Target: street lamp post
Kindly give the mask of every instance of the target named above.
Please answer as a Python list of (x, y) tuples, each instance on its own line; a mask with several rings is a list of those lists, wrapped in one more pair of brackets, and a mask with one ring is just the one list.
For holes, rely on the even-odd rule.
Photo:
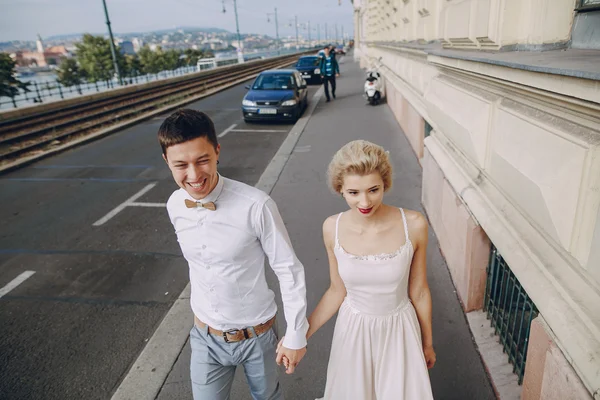
[(243, 54), (241, 37), (239, 29), (239, 24), (237, 6), (237, 0), (233, 0), (236, 23), (237, 36), (238, 40), (238, 60), (239, 64), (244, 62), (243, 58)]
[(295, 16), (295, 24), (296, 40), (296, 46), (298, 50), (299, 48), (299, 44), (298, 29), (298, 25), (297, 16)]
[(239, 29), (239, 23), (237, 5), (237, 0), (233, 0), (234, 6), (234, 10), (236, 22), (236, 27), (238, 42), (238, 61), (239, 63), (243, 63), (244, 61), (243, 57), (243, 53), (241, 37)]
[(310, 49), (311, 46), (311, 28), (310, 19), (308, 22), (308, 43)]
[(114, 44), (114, 40), (111, 28), (111, 24), (110, 22), (106, 4), (106, 0), (102, 0), (103, 2), (104, 10), (109, 34), (109, 38), (112, 60), (113, 58), (113, 65), (120, 85), (123, 84), (116, 56), (116, 52)]
[(320, 33), (320, 24), (318, 24), (317, 27), (317, 42), (319, 46), (321, 44)]
[[(267, 15), (268, 19), (271, 15), (274, 15), (275, 20), (276, 36), (276, 44), (277, 54), (279, 54), (279, 42), (278, 23), (277, 9), (275, 6), (274, 11), (276, 12), (272, 13), (267, 13)], [(270, 22), (269, 18), (268, 21), (269, 22)]]
[(277, 10), (276, 6), (274, 10), (275, 12), (275, 19), (276, 31), (277, 49), (279, 55), (280, 41), (279, 42), (278, 24)]

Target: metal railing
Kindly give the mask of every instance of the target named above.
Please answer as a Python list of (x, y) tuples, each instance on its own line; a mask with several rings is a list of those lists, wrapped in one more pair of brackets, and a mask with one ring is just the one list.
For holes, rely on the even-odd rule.
[[(120, 87), (117, 78), (104, 81), (92, 82), (84, 82), (78, 85), (68, 86), (62, 85), (56, 78), (42, 81), (32, 80), (28, 81), (29, 85), (29, 91), (20, 90), (18, 95), (12, 98), (6, 97), (0, 97), (0, 111), (22, 107), (33, 106), (52, 101), (56, 101), (74, 97), (96, 93)], [(155, 74), (140, 74), (133, 76), (123, 77), (123, 86), (133, 85), (171, 78), (223, 66), (238, 64), (238, 57), (228, 57), (225, 58), (200, 59), (197, 65), (162, 71)], [(260, 58), (269, 58), (274, 56), (298, 53), (299, 49), (248, 53), (244, 55), (245, 62)]]
[[(112, 79), (104, 81), (90, 82), (83, 82), (77, 85), (66, 86), (55, 80), (36, 81), (34, 80), (29, 81), (28, 92), (21, 90), (19, 94), (13, 98), (5, 97), (0, 97), (0, 110), (5, 109), (10, 109), (27, 106), (34, 106), (42, 103), (70, 98), (78, 96), (91, 94), (121, 87), (117, 79)], [(188, 67), (183, 67), (173, 70), (162, 71), (158, 73), (123, 77), (123, 86), (125, 86), (165, 79), (193, 73), (199, 71), (195, 65)]]
[(522, 384), (524, 374), (531, 322), (539, 314), (536, 307), (496, 248), (492, 245), (489, 263), (487, 270), (487, 281), (484, 308), (495, 332), (498, 335), (504, 351), (508, 356), (508, 360), (513, 366), (513, 371), (518, 377), (518, 384)]

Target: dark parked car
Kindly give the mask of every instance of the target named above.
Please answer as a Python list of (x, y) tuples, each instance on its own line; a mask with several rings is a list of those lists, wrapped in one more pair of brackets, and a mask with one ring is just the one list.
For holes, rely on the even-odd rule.
[(340, 45), (336, 47), (334, 51), (335, 51), (335, 54), (346, 55), (346, 51), (345, 51), (343, 46), (341, 45)]
[(319, 68), (320, 60), (319, 56), (304, 56), (299, 58), (298, 62), (296, 63), (295, 67), (301, 74), (303, 78), (309, 83), (322, 84), (321, 72)]
[(256, 79), (252, 85), (247, 87), (249, 90), (242, 102), (242, 108), (244, 120), (248, 122), (260, 120), (284, 120), (295, 121), (300, 117), (307, 106), (308, 102), (307, 97), (307, 87), (306, 83), (297, 70), (269, 70), (261, 73)]

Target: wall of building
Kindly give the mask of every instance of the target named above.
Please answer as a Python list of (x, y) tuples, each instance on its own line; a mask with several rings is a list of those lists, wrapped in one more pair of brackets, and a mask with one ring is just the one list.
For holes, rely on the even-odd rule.
[[(553, 347), (546, 349), (544, 362), (528, 362), (524, 389), (539, 386), (539, 390), (524, 390), (524, 399), (549, 398), (560, 378), (573, 377), (559, 394), (565, 399), (583, 393), (600, 399), (600, 189), (600, 81), (519, 69), (456, 57), (452, 49), (549, 49), (563, 47), (569, 42), (575, 14), (575, 0), (534, 0), (527, 2), (504, 0), (361, 0), (355, 7), (357, 53), (362, 66), (379, 69), (384, 75), (388, 102), (423, 166), (423, 202), (466, 312), (481, 308), (485, 286), (485, 269), (491, 241), (496, 246), (540, 311), (547, 331), (551, 332)], [(531, 333), (530, 352), (546, 342), (545, 336)], [(438, 39), (447, 50), (430, 51), (427, 42)], [(430, 137), (424, 138), (425, 120), (434, 128)]]

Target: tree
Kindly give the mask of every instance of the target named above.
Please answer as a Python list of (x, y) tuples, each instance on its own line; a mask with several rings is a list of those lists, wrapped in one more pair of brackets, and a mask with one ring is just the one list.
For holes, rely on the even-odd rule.
[[(77, 52), (76, 57), (81, 69), (85, 74), (88, 81), (93, 82), (112, 79), (115, 74), (114, 66), (112, 60), (109, 40), (99, 36), (95, 36), (88, 34), (84, 34), (82, 42), (76, 45)], [(117, 47), (117, 61), (120, 66), (124, 64), (123, 57)]]
[(140, 59), (137, 55), (125, 55), (125, 61), (123, 70), (123, 74), (128, 77), (133, 77), (139, 75), (142, 71), (142, 65)]
[(81, 84), (84, 78), (84, 72), (80, 68), (76, 60), (72, 58), (68, 58), (63, 60), (57, 72), (58, 78), (58, 82), (65, 86), (72, 86)]
[(199, 59), (205, 58), (209, 58), (214, 57), (213, 53), (209, 51), (205, 51), (193, 49), (186, 49), (184, 52), (185, 57), (184, 61), (184, 65), (189, 66), (196, 66)]
[(152, 51), (148, 46), (144, 46), (138, 53), (139, 58), (141, 66), (143, 73), (148, 74), (155, 74), (163, 70), (164, 70), (162, 60), (159, 52), (162, 53), (162, 49), (158, 46), (157, 51)]
[(7, 53), (0, 53), (0, 97), (8, 97), (12, 99), (14, 107), (17, 107), (14, 99), (19, 93), (19, 88), (25, 92), (31, 91), (28, 89), (29, 83), (22, 82), (15, 77), (16, 71), (15, 66), (15, 62)]
[(177, 50), (168, 50), (162, 54), (163, 61), (163, 65), (165, 70), (174, 70), (178, 68), (182, 65), (181, 52)]
[(198, 59), (202, 58), (202, 51), (193, 49), (187, 49), (184, 51), (185, 59), (184, 61), (186, 66), (193, 66), (197, 65)]

